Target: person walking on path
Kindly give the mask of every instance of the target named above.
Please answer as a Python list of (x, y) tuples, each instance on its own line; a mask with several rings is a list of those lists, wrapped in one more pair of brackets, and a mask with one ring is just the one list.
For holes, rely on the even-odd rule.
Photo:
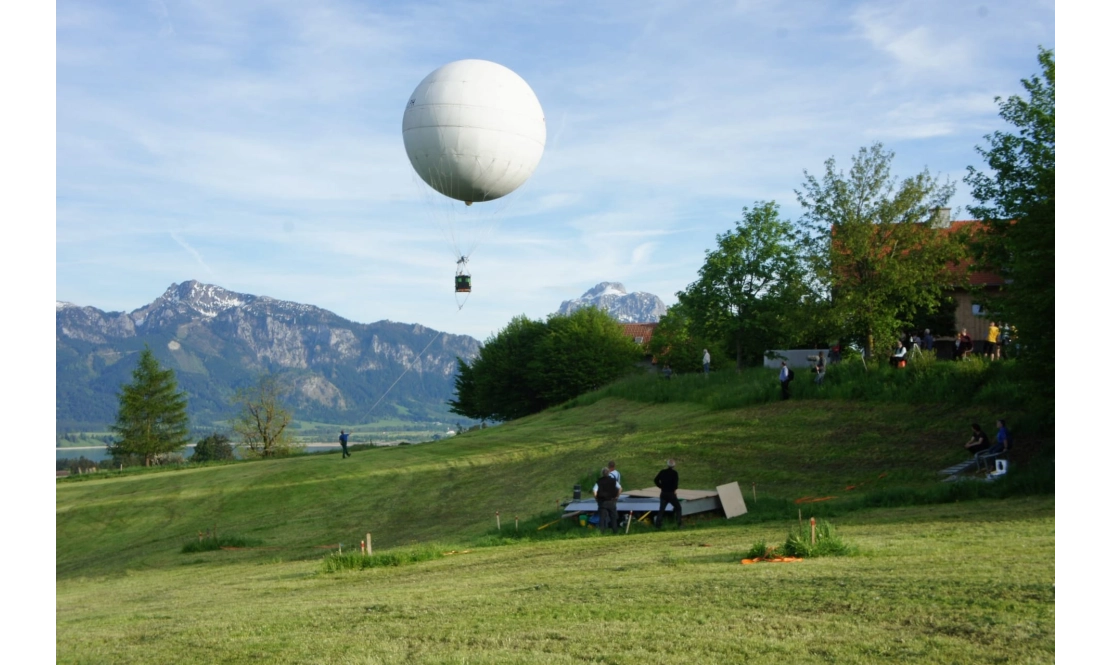
[(672, 505), (678, 529), (682, 529), (682, 515), (681, 506), (676, 494), (679, 482), (679, 477), (675, 468), (675, 459), (667, 459), (667, 468), (660, 471), (654, 479), (654, 483), (660, 490), (660, 503), (655, 522), (656, 528), (661, 528), (667, 505)]
[(781, 366), (781, 370), (779, 376), (781, 390), (782, 400), (787, 400), (790, 396), (790, 382), (793, 378), (793, 371), (787, 366), (787, 361), (783, 360)]
[(710, 369), (710, 364), (711, 358), (709, 353), (707, 349), (703, 349), (703, 370), (705, 375), (708, 376)]
[(348, 450), (348, 434), (342, 429), (339, 439), (342, 449), (342, 458), (346, 458), (352, 456)]
[(618, 481), (611, 475), (608, 467), (602, 467), (601, 474), (593, 488), (593, 494), (597, 502), (599, 521), (598, 525), (599, 533), (604, 534), (608, 527), (615, 533), (619, 533), (616, 505), (622, 489)]

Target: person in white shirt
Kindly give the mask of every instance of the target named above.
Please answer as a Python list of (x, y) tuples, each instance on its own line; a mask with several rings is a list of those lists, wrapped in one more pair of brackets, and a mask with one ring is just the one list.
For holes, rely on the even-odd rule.
[(789, 384), (792, 378), (791, 371), (788, 366), (787, 361), (783, 360), (781, 366), (779, 377), (783, 401), (789, 399), (790, 395), (790, 391)]
[(890, 358), (890, 364), (895, 367), (897, 367), (901, 361), (904, 361), (906, 357), (906, 348), (900, 340), (894, 354)]
[(710, 355), (707, 349), (703, 349), (703, 369), (705, 374), (708, 375), (710, 368)]

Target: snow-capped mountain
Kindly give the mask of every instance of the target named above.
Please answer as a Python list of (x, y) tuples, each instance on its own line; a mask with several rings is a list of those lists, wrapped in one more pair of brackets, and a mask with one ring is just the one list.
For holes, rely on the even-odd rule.
[(568, 314), (583, 307), (593, 306), (605, 311), (620, 323), (643, 323), (658, 322), (666, 312), (666, 306), (658, 296), (643, 292), (636, 292), (629, 294), (623, 284), (616, 282), (602, 282), (589, 290), (579, 298), (562, 302), (558, 310), (558, 314)]

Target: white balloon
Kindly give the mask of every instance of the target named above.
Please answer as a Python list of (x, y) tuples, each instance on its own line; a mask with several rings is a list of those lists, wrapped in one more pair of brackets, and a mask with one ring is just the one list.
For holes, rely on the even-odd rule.
[(402, 126), (404, 145), (412, 166), (424, 182), (445, 196), (468, 203), (494, 200), (511, 193), (528, 179), (539, 164), (546, 141), (546, 129), (543, 111), (533, 91), (521, 77), (504, 66), (484, 60), (469, 59), (449, 63), (432, 72), (416, 88), (406, 105)]

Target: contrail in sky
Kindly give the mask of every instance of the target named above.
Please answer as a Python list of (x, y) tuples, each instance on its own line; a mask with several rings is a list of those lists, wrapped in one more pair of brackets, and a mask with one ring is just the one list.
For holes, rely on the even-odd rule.
[(176, 243), (192, 255), (195, 260), (202, 266), (211, 278), (215, 279), (216, 277), (215, 272), (211, 269), (197, 250), (196, 250), (186, 242), (175, 232), (171, 231), (169, 234)]

